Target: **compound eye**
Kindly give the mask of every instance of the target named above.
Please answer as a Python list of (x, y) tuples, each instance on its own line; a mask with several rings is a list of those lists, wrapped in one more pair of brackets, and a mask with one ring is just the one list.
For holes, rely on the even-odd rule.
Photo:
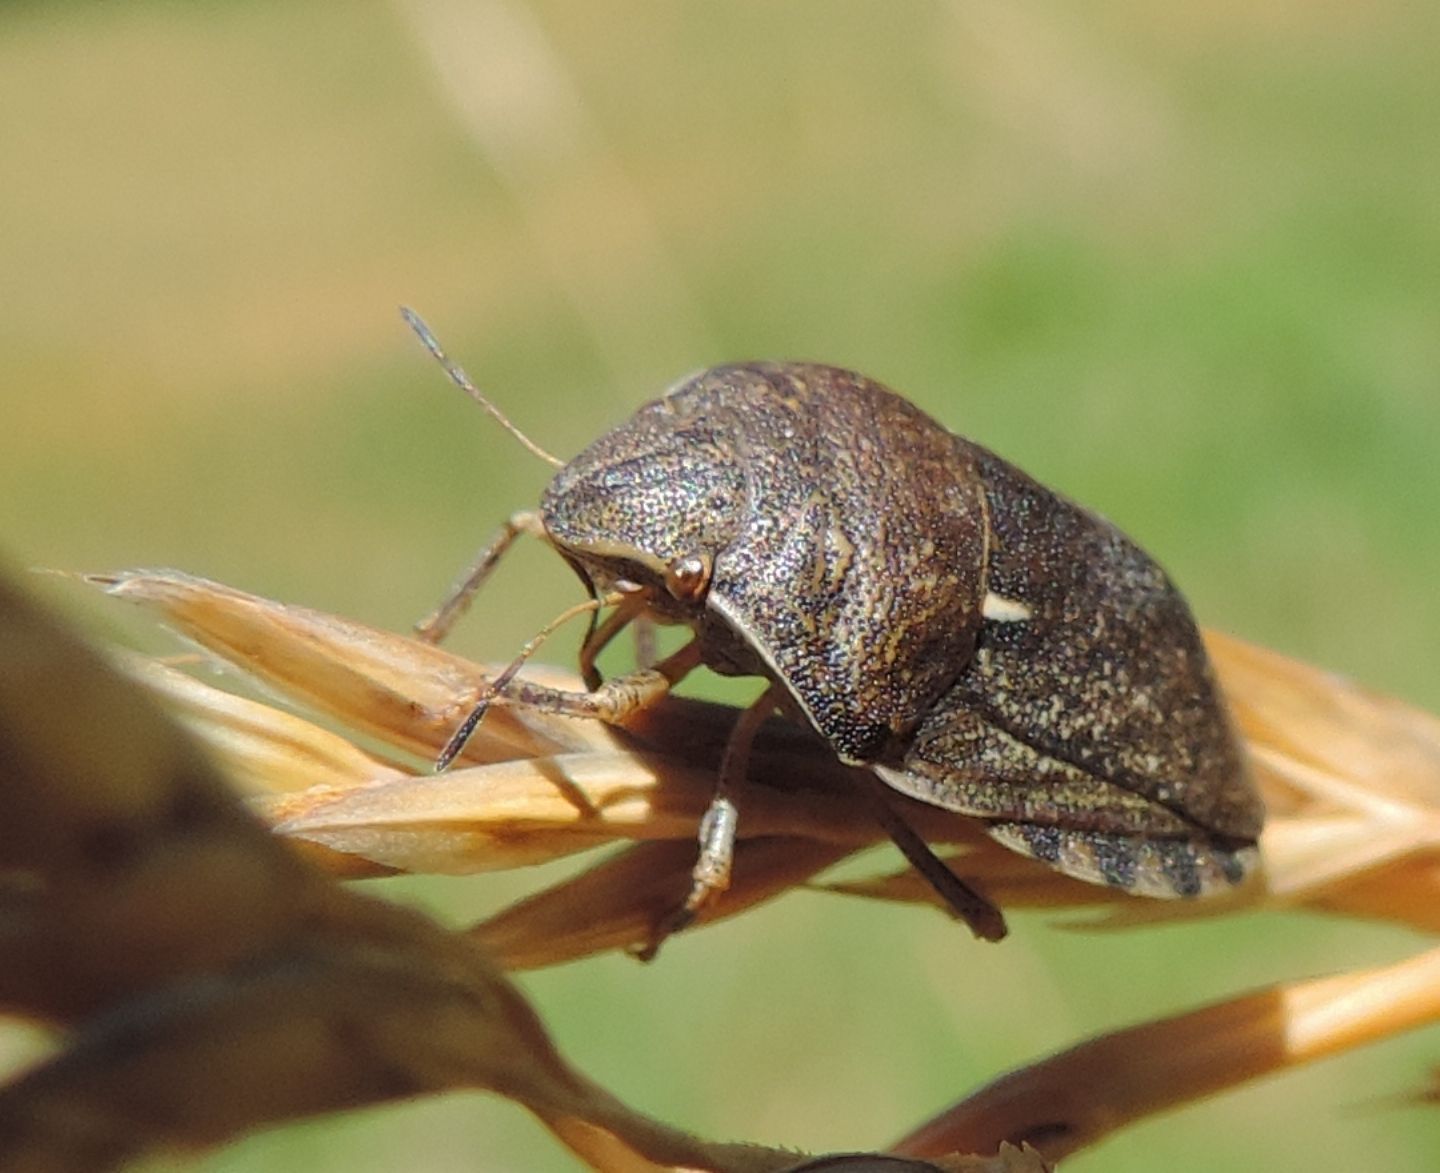
[(703, 597), (709, 585), (711, 574), (711, 558), (706, 554), (693, 554), (676, 559), (667, 566), (665, 573), (665, 584), (670, 593), (678, 600), (684, 602), (697, 602)]

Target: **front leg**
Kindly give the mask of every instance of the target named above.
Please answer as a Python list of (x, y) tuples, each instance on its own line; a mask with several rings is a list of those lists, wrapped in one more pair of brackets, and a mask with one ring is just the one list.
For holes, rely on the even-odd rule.
[[(648, 599), (647, 593), (642, 591), (626, 595), (613, 613), (601, 624), (592, 627), (580, 649), (579, 658), (580, 672), (588, 690), (593, 692), (600, 688), (603, 679), (596, 665), (597, 658), (619, 632), (633, 624), (637, 631), (651, 626), (645, 616)], [(637, 664), (641, 670), (655, 666), (656, 660), (653, 655), (648, 658), (637, 656)]]
[(656, 666), (611, 678), (592, 691), (582, 692), (553, 688), (522, 679), (512, 679), (497, 683), (482, 694), (440, 753), (435, 768), (437, 772), (445, 770), (459, 754), (491, 705), (497, 702), (528, 707), (563, 716), (595, 720), (614, 725), (622, 724), (631, 715), (654, 704), (702, 662), (699, 641), (693, 641)]

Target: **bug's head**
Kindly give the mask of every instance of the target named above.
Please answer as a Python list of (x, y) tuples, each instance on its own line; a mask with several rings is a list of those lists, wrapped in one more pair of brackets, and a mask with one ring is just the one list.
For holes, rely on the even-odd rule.
[(642, 407), (630, 420), (600, 438), (559, 471), (541, 499), (541, 517), (552, 542), (594, 589), (602, 592), (620, 583), (633, 583), (649, 592), (659, 613), (682, 620), (703, 609), (714, 561), (738, 530), (744, 499), (744, 483), (724, 421), (693, 396), (673, 394)]

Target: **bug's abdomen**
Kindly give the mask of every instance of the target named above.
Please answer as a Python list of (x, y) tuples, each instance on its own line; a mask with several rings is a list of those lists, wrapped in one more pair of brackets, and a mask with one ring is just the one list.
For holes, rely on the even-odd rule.
[(1078, 876), (1156, 895), (1189, 895), (1238, 882), (1252, 866), (1263, 813), (1190, 610), (1160, 567), (1111, 524), (1051, 492), (991, 453), (978, 450), (993, 525), (987, 589), (1028, 609), (1029, 619), (985, 623), (972, 661), (920, 727), (898, 770), (885, 772), (890, 783), (935, 804), (993, 819), (992, 832), (1004, 842)]

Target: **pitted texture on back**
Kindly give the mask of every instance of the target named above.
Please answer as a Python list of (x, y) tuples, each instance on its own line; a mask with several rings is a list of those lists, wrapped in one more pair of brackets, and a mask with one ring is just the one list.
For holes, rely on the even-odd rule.
[[(941, 427), (905, 400), (859, 375), (820, 365), (752, 363), (714, 368), (692, 377), (591, 446), (555, 477), (541, 504), (546, 531), (594, 589), (627, 579), (640, 584), (652, 615), (694, 628), (704, 664), (722, 673), (763, 673), (777, 680), (842, 759), (871, 763), (889, 786), (926, 802), (984, 819), (995, 838), (1075, 876), (1153, 895), (1194, 895), (1239, 882), (1257, 866), (1262, 810), (1188, 606), (1156, 563), (1109, 523), (1045, 488), (998, 457)], [(674, 564), (704, 566), (710, 561), (707, 593), (679, 589)]]
[(787, 687), (822, 735), (844, 759), (874, 759), (892, 738), (909, 732), (968, 661), (980, 623), (987, 527), (986, 502), (969, 447), (899, 396), (857, 374), (819, 365), (754, 363), (717, 367), (691, 379), (589, 448), (555, 478), (542, 506), (547, 528), (570, 553), (622, 540), (658, 561), (704, 551), (714, 558), (707, 617), (694, 617), (703, 638), (715, 644), (706, 661), (721, 670), (752, 671), (760, 665)]
[(735, 441), (746, 483), (747, 509), (734, 541), (716, 558), (709, 604), (762, 653), (839, 755), (867, 761), (893, 736), (911, 729), (968, 660), (979, 622), (986, 526), (984, 497), (955, 438), (903, 398), (858, 375), (823, 366), (757, 364), (717, 368), (681, 392), (684, 396), (733, 404)]
[(685, 400), (669, 396), (643, 406), (629, 421), (599, 438), (557, 474), (542, 497), (541, 510), (547, 531), (563, 545), (615, 558), (638, 550), (661, 564), (689, 554), (719, 550), (732, 541), (745, 510), (745, 480), (736, 460), (732, 421), (723, 412), (697, 411)]
[[(780, 683), (841, 758), (870, 763), (896, 791), (984, 820), (996, 839), (1081, 878), (1155, 896), (1194, 895), (1237, 883), (1256, 868), (1262, 811), (1188, 606), (1155, 562), (1109, 523), (1045, 488), (998, 457), (941, 427), (905, 400), (857, 374), (817, 365), (752, 363), (718, 367), (693, 377), (591, 446), (557, 475), (541, 504), (545, 525), (557, 545), (595, 587), (631, 578), (647, 590), (647, 605), (662, 619), (690, 624), (699, 637), (703, 662), (721, 673), (764, 673)], [(666, 568), (693, 555), (709, 556), (711, 576), (704, 600), (675, 586)]]
[[(1029, 608), (1033, 617), (1023, 622), (987, 624), (974, 658), (918, 732), (903, 765), (913, 782), (903, 788), (927, 800), (972, 813), (1020, 819), (1027, 823), (1106, 832), (1176, 834), (1175, 816), (1212, 833), (1253, 841), (1264, 818), (1188, 606), (1158, 565), (1109, 523), (1046, 489), (998, 457), (975, 448), (991, 502), (990, 589)], [(1056, 775), (1053, 784), (1037, 762)]]

